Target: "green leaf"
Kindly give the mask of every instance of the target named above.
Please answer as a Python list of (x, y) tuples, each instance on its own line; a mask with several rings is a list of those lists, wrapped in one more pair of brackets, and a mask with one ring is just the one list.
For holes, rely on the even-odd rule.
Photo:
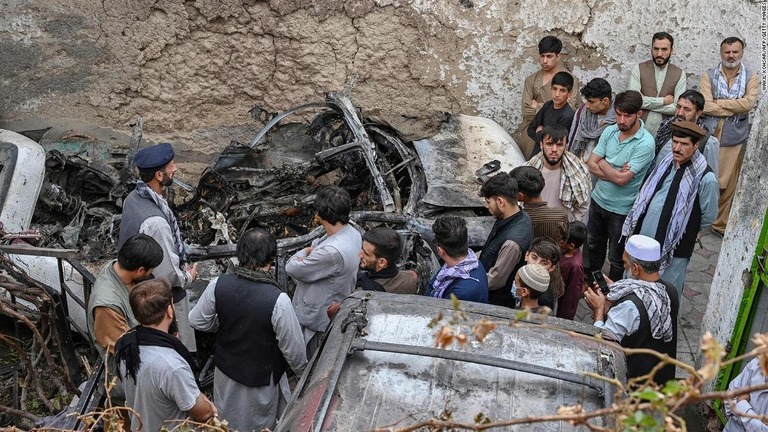
[(646, 401), (653, 402), (659, 401), (664, 399), (666, 397), (661, 393), (651, 388), (647, 388), (639, 392), (632, 393), (634, 394), (632, 395)]
[(459, 300), (452, 292), (451, 294), (451, 300), (453, 305), (453, 309), (455, 310), (459, 310)]
[(672, 379), (666, 382), (662, 390), (663, 393), (668, 396), (680, 394), (683, 390), (683, 386), (681, 381)]

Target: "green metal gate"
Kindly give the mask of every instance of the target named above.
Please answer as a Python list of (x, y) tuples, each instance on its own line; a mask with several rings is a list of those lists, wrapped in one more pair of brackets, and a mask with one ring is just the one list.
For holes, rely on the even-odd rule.
[[(758, 301), (763, 290), (768, 284), (768, 275), (766, 271), (766, 261), (768, 254), (768, 210), (764, 219), (761, 233), (759, 238), (751, 267), (752, 281), (745, 291), (741, 301), (737, 318), (730, 342), (731, 346), (727, 359), (733, 358), (744, 353), (753, 333), (752, 328), (757, 310)], [(722, 369), (715, 383), (715, 390), (726, 390), (729, 382), (738, 375), (741, 370), (742, 362), (737, 362)], [(719, 399), (713, 404), (720, 419), (725, 423), (725, 418), (722, 403)]]

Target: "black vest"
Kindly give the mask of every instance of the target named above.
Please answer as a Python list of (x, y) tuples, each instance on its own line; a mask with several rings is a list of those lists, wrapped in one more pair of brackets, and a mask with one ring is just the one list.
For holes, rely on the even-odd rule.
[[(636, 332), (623, 338), (619, 344), (624, 348), (648, 348), (664, 354), (668, 354), (671, 358), (676, 358), (677, 338), (677, 322), (679, 306), (679, 301), (675, 287), (664, 280), (658, 280), (663, 284), (670, 299), (670, 308), (673, 336), (670, 342), (665, 342), (661, 339), (656, 339), (652, 337), (648, 314), (642, 301), (634, 293), (626, 296), (619, 300), (615, 305), (631, 300), (640, 313), (640, 325)], [(627, 375), (628, 379), (642, 376), (648, 374), (659, 362), (658, 358), (652, 355), (644, 354), (627, 355)], [(675, 378), (675, 366), (670, 364), (666, 366), (656, 373), (654, 382), (663, 385), (667, 381)]]
[(525, 254), (529, 249), (532, 239), (532, 224), (529, 216), (522, 210), (507, 219), (495, 222), (482, 250), (479, 259), (486, 271), (490, 270), (494, 265), (498, 257), (498, 253), (505, 242), (511, 240), (521, 247), (521, 256), (519, 261), (508, 277), (505, 286), (499, 289), (489, 291), (489, 303), (514, 308), (514, 299), (510, 290), (517, 271), (525, 262)]
[(272, 314), (278, 297), (281, 291), (273, 285), (253, 281), (230, 274), (225, 274), (218, 279), (215, 289), (216, 310), (219, 323), (216, 338), (214, 358), (216, 367), (230, 378), (248, 387), (258, 387), (270, 384), (270, 376), (276, 384), (287, 369), (287, 363), (279, 347), (275, 332), (272, 325)]
[[(700, 227), (702, 215), (698, 190), (687, 222), (685, 230), (679, 242), (672, 254), (673, 257), (684, 258), (691, 258), (695, 247), (697, 235)], [(663, 249), (669, 224), (671, 220), (677, 195), (679, 188), (679, 179), (674, 179), (667, 194), (654, 238), (658, 241)], [(667, 177), (672, 171), (673, 162), (668, 170), (659, 181), (653, 194), (655, 195), (661, 187)], [(633, 234), (638, 234), (648, 209), (639, 219)], [(676, 171), (681, 177), (686, 166), (692, 162), (688, 161), (685, 165)], [(711, 167), (707, 166), (704, 175), (712, 171)]]

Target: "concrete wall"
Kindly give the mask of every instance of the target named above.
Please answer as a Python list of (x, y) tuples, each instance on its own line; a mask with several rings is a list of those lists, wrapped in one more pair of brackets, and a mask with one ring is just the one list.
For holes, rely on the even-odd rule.
[(765, 164), (768, 159), (768, 114), (767, 99), (764, 94), (758, 105), (747, 146), (741, 173), (728, 223), (711, 287), (709, 300), (701, 328), (703, 332), (710, 331), (716, 339), (725, 345), (730, 341), (731, 336), (745, 288), (751, 284), (752, 276), (750, 269), (768, 204), (768, 175), (765, 170)]
[(488, 116), (512, 131), (517, 128), (523, 78), (538, 68), (536, 42), (549, 33), (563, 38), (566, 48), (565, 62), (582, 83), (594, 77), (606, 77), (618, 91), (625, 88), (631, 64), (648, 59), (652, 32), (666, 29), (676, 37), (674, 61), (687, 72), (690, 86), (696, 86), (701, 72), (719, 62), (718, 45), (725, 36), (737, 35), (747, 39), (746, 64), (757, 69), (760, 36), (759, 4), (745, 0), (728, 0), (706, 3), (699, 0), (456, 0), (436, 1), (414, 0), (75, 0), (0, 0), (0, 120), (39, 118), (75, 118), (105, 126), (123, 128), (137, 116), (144, 116), (147, 136), (177, 139), (199, 154), (201, 161), (233, 139), (248, 140), (253, 123), (247, 111), (256, 104), (272, 113), (320, 97), (326, 91), (352, 87), (353, 100), (368, 111), (397, 122), (401, 115), (416, 116), (438, 111)]

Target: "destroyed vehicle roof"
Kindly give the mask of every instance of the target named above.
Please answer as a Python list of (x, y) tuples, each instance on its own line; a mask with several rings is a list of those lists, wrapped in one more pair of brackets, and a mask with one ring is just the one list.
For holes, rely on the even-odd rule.
[[(331, 431), (369, 430), (395, 424), (401, 426), (438, 415), (445, 409), (451, 412), (454, 421), (472, 423), (481, 412), (494, 421), (537, 415), (553, 415), (560, 406), (580, 404), (588, 411), (611, 406), (614, 390), (604, 382), (587, 377), (582, 372), (590, 372), (624, 381), (626, 368), (623, 354), (615, 344), (588, 340), (534, 323), (519, 326), (501, 325), (491, 332), (483, 343), (473, 340), (471, 326), (483, 319), (507, 322), (518, 312), (507, 308), (462, 301), (460, 309), (468, 316), (465, 324), (451, 326), (469, 335), (469, 341), (463, 349), (455, 344), (443, 350), (435, 348), (435, 330), (427, 326), (438, 313), (449, 319), (453, 312), (451, 301), (420, 296), (365, 292), (357, 292), (345, 300), (330, 326), (323, 345), (303, 376), (277, 430), (288, 431), (324, 430)], [(545, 324), (591, 335), (597, 331), (594, 327), (555, 318), (545, 318)], [(570, 425), (563, 423), (542, 423), (535, 430), (575, 430)]]
[(417, 141), (413, 143), (423, 166), (427, 181), (427, 193), (423, 198), (423, 202), (435, 206), (454, 208), (461, 207), (484, 207), (483, 199), (478, 196), (480, 184), (475, 173), (485, 164), (495, 160), (500, 161), (500, 169), (489, 175), (493, 175), (499, 172), (508, 172), (517, 166), (524, 165), (526, 161), (514, 140), (501, 126), (492, 120), (486, 118), (463, 115), (455, 115), (443, 124), (438, 134), (430, 138)]

